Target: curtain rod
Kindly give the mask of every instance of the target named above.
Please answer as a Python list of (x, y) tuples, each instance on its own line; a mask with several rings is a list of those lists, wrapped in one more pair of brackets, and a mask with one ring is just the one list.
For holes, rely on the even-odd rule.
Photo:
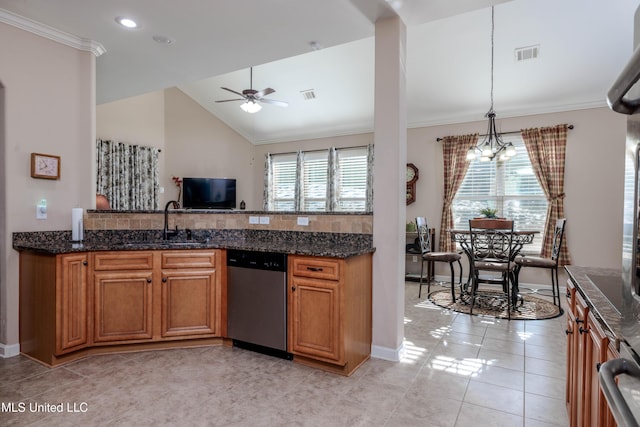
[[(345, 147), (332, 147), (323, 149), (305, 150), (298, 150), (307, 153), (309, 153), (327, 151), (331, 148), (335, 148), (339, 150), (342, 149), (347, 149), (364, 148), (369, 147), (367, 146), (372, 144), (368, 144), (366, 145), (353, 146)], [(272, 153), (268, 152), (267, 154), (272, 155), (281, 155), (296, 154), (299, 152), (297, 151), (291, 151), (293, 152)]]
[[(517, 134), (521, 134), (521, 131), (511, 131), (509, 132), (499, 132), (500, 135), (506, 135)], [(439, 137), (435, 140), (439, 142), (443, 140), (443, 138), (441, 137)], [(568, 129), (574, 129), (574, 125), (568, 125)], [(479, 137), (485, 137), (488, 135), (486, 134), (479, 134)]]

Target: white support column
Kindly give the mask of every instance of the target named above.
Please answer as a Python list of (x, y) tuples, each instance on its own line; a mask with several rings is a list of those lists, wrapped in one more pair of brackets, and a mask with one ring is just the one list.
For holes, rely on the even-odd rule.
[(406, 27), (398, 16), (377, 21), (375, 28), (375, 93), (374, 132), (375, 154), (374, 171), (373, 242), (376, 249), (373, 260), (373, 341), (372, 356), (390, 360), (399, 360), (403, 350), (404, 324), (404, 261), (406, 202), (405, 190), (406, 146), (407, 132), (406, 119), (406, 63), (405, 59)]

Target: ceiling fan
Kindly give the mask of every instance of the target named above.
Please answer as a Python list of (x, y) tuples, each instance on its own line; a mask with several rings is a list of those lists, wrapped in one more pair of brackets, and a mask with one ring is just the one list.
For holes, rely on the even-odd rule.
[(242, 97), (243, 98), (238, 98), (214, 101), (217, 102), (246, 101), (240, 106), (246, 113), (254, 113), (259, 111), (263, 107), (257, 102), (269, 104), (287, 108), (288, 104), (287, 102), (263, 98), (266, 96), (276, 91), (270, 87), (259, 91), (254, 90), (252, 86), (252, 66), (250, 69), (250, 89), (244, 89), (241, 93), (225, 87), (221, 87), (221, 89), (231, 92)]

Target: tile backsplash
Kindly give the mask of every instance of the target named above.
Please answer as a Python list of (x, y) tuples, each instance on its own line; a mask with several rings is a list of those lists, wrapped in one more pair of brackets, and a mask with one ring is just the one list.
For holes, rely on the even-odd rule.
[[(243, 229), (313, 232), (372, 234), (373, 222), (372, 214), (345, 214), (291, 213), (284, 214), (269, 212), (226, 212), (204, 211), (188, 212), (181, 210), (171, 210), (169, 216), (169, 227), (173, 228), (198, 230), (199, 229)], [(164, 224), (163, 212), (155, 211), (148, 212), (114, 211), (104, 211), (90, 210), (85, 213), (84, 222), (84, 230), (121, 230), (125, 229), (134, 230), (162, 229)], [(308, 225), (297, 225), (300, 217), (303, 224), (308, 221)], [(269, 224), (264, 224), (267, 217)], [(259, 222), (256, 224), (250, 222)]]

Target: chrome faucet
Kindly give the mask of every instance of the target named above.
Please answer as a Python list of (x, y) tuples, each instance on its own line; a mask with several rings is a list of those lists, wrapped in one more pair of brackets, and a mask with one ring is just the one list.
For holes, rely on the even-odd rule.
[(178, 201), (174, 201), (172, 200), (167, 203), (164, 209), (164, 221), (163, 236), (163, 240), (167, 240), (172, 237), (176, 236), (178, 232), (178, 228), (176, 224), (175, 230), (169, 230), (168, 225), (168, 215), (169, 207), (172, 205), (174, 209), (179, 209), (180, 205)]

